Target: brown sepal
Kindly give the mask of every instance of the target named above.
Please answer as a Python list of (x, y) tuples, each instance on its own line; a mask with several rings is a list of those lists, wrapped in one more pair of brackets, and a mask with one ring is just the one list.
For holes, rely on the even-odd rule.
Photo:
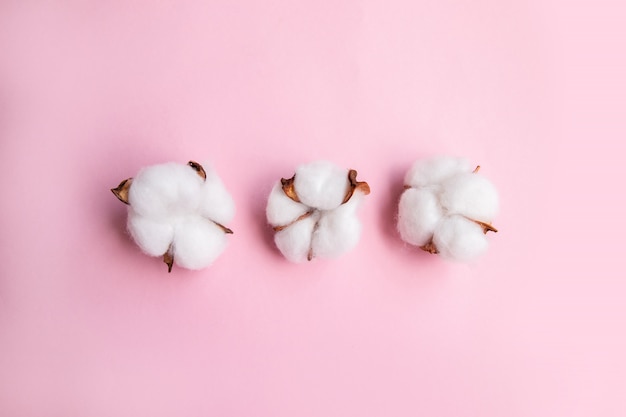
[(294, 176), (289, 179), (286, 179), (282, 178), (281, 181), (283, 192), (292, 200), (299, 203), (301, 201), (300, 200), (295, 190), (295, 173)]
[(129, 195), (129, 190), (132, 183), (133, 178), (129, 178), (124, 180), (115, 188), (111, 189), (114, 195), (123, 203), (128, 205), (129, 203), (128, 199)]
[(202, 165), (194, 161), (189, 161), (187, 165), (189, 166), (196, 171), (196, 172), (202, 179), (206, 181), (206, 172), (202, 166)]
[(419, 248), (431, 254), (438, 254), (439, 252), (435, 244), (431, 241)]
[(485, 234), (490, 231), (496, 233), (498, 232), (498, 230), (490, 224), (476, 220), (470, 219), (474, 222), (483, 228), (484, 235)]
[(167, 252), (163, 255), (163, 261), (168, 267), (168, 273), (171, 273), (173, 265), (174, 259), (174, 257), (172, 253), (171, 246), (170, 247)]
[(229, 234), (233, 234), (234, 232), (229, 228), (221, 224), (214, 221), (212, 222), (217, 225), (224, 233)]
[(343, 204), (347, 203), (351, 198), (355, 190), (361, 191), (364, 195), (368, 195), (370, 192), (370, 188), (367, 182), (360, 182), (356, 180), (357, 175), (357, 171), (351, 168), (348, 173), (348, 179), (350, 183), (349, 188), (344, 199), (342, 203)]
[(274, 226), (273, 229), (276, 233), (283, 230), (299, 221), (303, 220), (312, 215), (314, 211), (312, 210), (311, 210), (298, 217), (298, 218), (288, 224), (279, 226)]

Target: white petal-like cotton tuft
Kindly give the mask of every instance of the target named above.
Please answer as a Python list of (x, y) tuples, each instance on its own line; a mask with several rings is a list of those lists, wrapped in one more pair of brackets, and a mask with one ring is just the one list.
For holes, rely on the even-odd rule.
[(234, 202), (218, 175), (209, 167), (201, 168), (203, 176), (189, 164), (167, 163), (144, 168), (133, 178), (128, 193), (129, 212), (127, 225), (129, 232), (142, 251), (151, 256), (163, 256), (167, 254), (172, 257), (175, 264), (184, 268), (197, 270), (207, 267), (223, 252), (227, 242), (226, 234), (231, 232), (224, 226), (233, 219), (235, 209)]
[(312, 237), (319, 214), (317, 214), (296, 222), (282, 230), (278, 231), (275, 235), (275, 242), (278, 248), (288, 261), (298, 263), (307, 260), (311, 249), (311, 245)]
[(127, 226), (134, 240), (144, 252), (151, 256), (160, 256), (167, 252), (174, 237), (174, 225), (169, 222), (153, 219), (139, 215), (135, 212), (131, 206), (129, 210)]
[(223, 225), (230, 223), (233, 219), (235, 212), (235, 204), (233, 199), (225, 187), (221, 179), (213, 169), (205, 164), (206, 180), (201, 188), (200, 213), (204, 217)]
[(209, 265), (221, 254), (225, 247), (227, 242), (226, 234), (217, 224), (211, 221), (197, 216), (193, 216), (177, 224), (172, 248), (174, 259), (177, 265), (189, 269), (197, 270), (202, 269)]
[(167, 163), (144, 168), (134, 177), (129, 192), (129, 204), (137, 214), (151, 218), (161, 218), (166, 219), (176, 215), (184, 215), (190, 212), (195, 212), (200, 203), (202, 180), (190, 166), (174, 163)]
[(463, 261), (469, 261), (481, 255), (486, 251), (488, 244), (485, 234), (487, 230), (496, 231), (490, 226), (499, 208), (498, 194), (492, 183), (471, 167), (467, 161), (459, 158), (439, 157), (418, 161), (410, 168), (405, 177), (406, 189), (399, 201), (397, 227), (401, 237), (406, 242), (433, 253), (438, 253), (445, 258)]
[(319, 221), (318, 226), (313, 235), (312, 244), (312, 253), (313, 257), (332, 258), (337, 257), (355, 247), (360, 239), (361, 231), (361, 224), (356, 215), (356, 211), (360, 205), (363, 197), (363, 193), (355, 193), (348, 202), (331, 211), (324, 212)]
[(337, 208), (342, 202), (349, 186), (347, 170), (342, 169), (327, 161), (319, 161), (297, 167), (295, 175), (295, 185), (300, 201), (307, 206), (322, 210), (331, 210)]
[(487, 250), (488, 242), (482, 228), (476, 223), (462, 216), (457, 215), (453, 215), (442, 220), (438, 226), (433, 237), (433, 241), (442, 257), (462, 261), (469, 261), (481, 255)]
[(403, 240), (411, 244), (418, 246), (423, 246), (432, 240), (434, 232), (443, 215), (442, 209), (434, 193), (429, 190), (423, 189), (407, 189), (401, 197), (399, 205), (399, 231)]
[(450, 214), (461, 214), (475, 220), (486, 222), (491, 222), (499, 210), (499, 199), (497, 191), (491, 182), (478, 173), (463, 173), (452, 177), (445, 181), (442, 185), (440, 200), (442, 205)]
[(471, 167), (468, 161), (462, 158), (442, 157), (436, 157), (429, 159), (425, 159), (419, 160), (410, 168), (405, 177), (405, 185), (417, 188), (432, 186), (437, 186), (443, 181), (457, 174), (471, 171)]
[(285, 184), (280, 182), (276, 183), (269, 196), (266, 210), (267, 220), (276, 229), (275, 240), (276, 245), (288, 261), (301, 262), (315, 258), (335, 258), (354, 248), (360, 239), (361, 227), (356, 212), (369, 188), (366, 183), (352, 182), (350, 174), (356, 175), (356, 171), (348, 171), (325, 161), (319, 161), (297, 167), (292, 183), (294, 195), (290, 196), (284, 189)]
[(267, 219), (270, 224), (276, 226), (285, 226), (310, 210), (310, 208), (302, 203), (296, 202), (289, 198), (284, 192), (279, 181), (277, 182), (273, 188), (268, 200), (266, 211), (267, 215)]

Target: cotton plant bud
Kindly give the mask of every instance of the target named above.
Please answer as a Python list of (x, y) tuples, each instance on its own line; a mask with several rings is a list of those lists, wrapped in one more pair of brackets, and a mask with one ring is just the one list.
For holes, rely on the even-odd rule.
[(194, 270), (202, 269), (208, 266), (222, 253), (227, 243), (226, 235), (234, 233), (224, 225), (232, 220), (235, 210), (234, 202), (218, 175), (212, 169), (206, 169), (197, 162), (191, 161), (187, 164), (167, 163), (144, 168), (134, 177), (122, 181), (117, 188), (111, 190), (119, 200), (128, 205), (128, 213), (127, 228), (134, 240), (143, 252), (151, 256), (162, 257), (170, 273), (174, 263), (181, 267)]
[(498, 232), (491, 224), (498, 211), (499, 205), (498, 193), (492, 183), (479, 173), (480, 165), (474, 168), (464, 159), (448, 157), (439, 157), (417, 161), (405, 175), (405, 190), (400, 198), (397, 227), (402, 239), (409, 244), (415, 245), (432, 254), (438, 254), (445, 258), (463, 261), (470, 261), (483, 254), (488, 246), (486, 235), (489, 231)]
[(274, 238), (276, 245), (287, 260), (298, 263), (315, 258), (335, 258), (355, 247), (360, 238), (361, 224), (356, 216), (356, 212), (365, 195), (369, 194), (370, 189), (367, 183), (356, 181), (357, 171), (342, 169), (327, 161), (318, 161), (298, 167), (293, 177), (279, 181), (274, 186), (269, 196), (266, 210), (267, 220), (276, 232)]

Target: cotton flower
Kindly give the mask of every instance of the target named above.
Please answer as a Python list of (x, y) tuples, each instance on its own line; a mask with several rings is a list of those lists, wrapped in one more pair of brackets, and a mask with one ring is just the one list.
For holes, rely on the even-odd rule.
[(316, 257), (329, 258), (337, 257), (353, 248), (359, 241), (361, 230), (361, 224), (356, 216), (356, 212), (364, 196), (370, 193), (368, 183), (356, 181), (357, 171), (340, 168), (327, 161), (317, 161), (297, 168), (293, 178), (283, 179), (275, 184), (269, 196), (266, 211), (267, 219), (276, 232), (274, 238), (277, 247), (289, 261), (296, 262), (309, 261)]
[(173, 262), (184, 268), (197, 270), (207, 267), (221, 254), (227, 243), (226, 234), (232, 234), (231, 230), (224, 225), (232, 220), (235, 209), (233, 200), (217, 174), (211, 169), (206, 170), (198, 163), (191, 161), (187, 164), (167, 163), (144, 168), (133, 178), (122, 181), (118, 187), (111, 190), (122, 202), (129, 205), (127, 226), (131, 235), (142, 251), (151, 256), (162, 256), (171, 273)]
[(400, 199), (397, 226), (402, 239), (406, 242), (417, 246), (431, 253), (437, 253), (446, 258), (463, 261), (470, 261), (487, 251), (488, 243), (485, 233), (489, 231), (498, 232), (491, 224), (499, 208), (498, 194), (492, 183), (478, 173), (480, 167), (472, 168), (467, 160), (447, 156), (417, 161), (405, 175), (405, 190)]

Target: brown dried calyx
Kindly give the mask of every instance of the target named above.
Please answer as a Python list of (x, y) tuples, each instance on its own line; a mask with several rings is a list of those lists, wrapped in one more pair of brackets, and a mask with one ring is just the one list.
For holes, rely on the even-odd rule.
[(132, 177), (122, 181), (116, 188), (112, 188), (111, 190), (118, 199), (125, 204), (130, 205), (128, 200), (130, 187), (132, 183), (133, 179)]
[[(370, 194), (370, 188), (367, 182), (361, 182), (356, 180), (357, 175), (357, 171), (353, 169), (350, 169), (347, 176), (348, 177), (349, 185), (341, 205), (347, 203), (352, 197), (357, 189), (365, 195)], [(290, 179), (281, 178), (282, 189), (286, 196), (296, 202), (301, 203), (295, 188), (295, 173)], [(292, 225), (313, 215), (318, 209), (310, 208), (311, 209), (293, 221), (286, 225), (274, 226), (273, 230), (277, 232), (281, 231)], [(306, 259), (310, 262), (314, 257), (313, 251), (311, 246)], [(319, 219), (314, 226), (314, 232), (318, 227)]]
[[(116, 188), (112, 188), (111, 191), (120, 201), (127, 205), (130, 205), (129, 200), (129, 193), (134, 179), (131, 177), (122, 181)], [(168, 266), (168, 273), (170, 273), (172, 269), (174, 261), (174, 257), (172, 245), (171, 244), (163, 256), (163, 262)], [(206, 180), (206, 172), (202, 165), (194, 161), (190, 161), (186, 164), (193, 169), (205, 182)], [(226, 227), (221, 224), (209, 219), (211, 221), (219, 227), (225, 234), (233, 234), (233, 232), (230, 228)]]

